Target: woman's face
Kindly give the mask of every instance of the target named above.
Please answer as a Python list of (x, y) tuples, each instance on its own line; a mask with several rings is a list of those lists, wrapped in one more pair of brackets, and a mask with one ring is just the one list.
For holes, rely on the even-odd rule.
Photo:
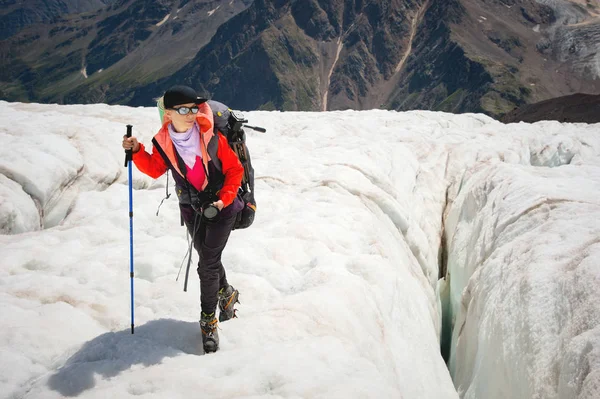
[(187, 107), (189, 108), (198, 106), (194, 103), (187, 103), (174, 106), (175, 109), (167, 109), (166, 112), (169, 116), (171, 120), (176, 132), (183, 133), (190, 129), (193, 125), (197, 115), (190, 112), (186, 115), (182, 115), (178, 113), (176, 109), (183, 107)]

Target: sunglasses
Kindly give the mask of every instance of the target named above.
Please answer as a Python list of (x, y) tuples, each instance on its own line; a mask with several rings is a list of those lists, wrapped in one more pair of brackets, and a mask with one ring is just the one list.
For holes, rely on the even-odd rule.
[(188, 107), (182, 106), (184, 107), (175, 108), (171, 108), (176, 111), (177, 111), (178, 114), (182, 115), (186, 115), (190, 113), (190, 112), (193, 114), (197, 114), (199, 110), (200, 109), (196, 106)]

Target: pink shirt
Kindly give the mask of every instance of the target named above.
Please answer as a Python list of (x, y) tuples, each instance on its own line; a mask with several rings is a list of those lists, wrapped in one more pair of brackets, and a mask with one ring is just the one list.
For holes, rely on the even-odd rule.
[(204, 167), (202, 160), (200, 156), (196, 156), (195, 164), (192, 169), (186, 163), (187, 175), (187, 179), (198, 191), (202, 191), (202, 187), (204, 182), (206, 178)]

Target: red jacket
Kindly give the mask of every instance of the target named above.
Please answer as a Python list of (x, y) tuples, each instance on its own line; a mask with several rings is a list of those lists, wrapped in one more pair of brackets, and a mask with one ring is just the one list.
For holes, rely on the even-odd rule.
[[(214, 148), (216, 147), (216, 155), (220, 163), (220, 169), (224, 177), (223, 185), (218, 193), (219, 199), (223, 201), (224, 207), (230, 205), (235, 199), (243, 177), (244, 169), (236, 155), (230, 147), (225, 137), (219, 132), (213, 133), (213, 117), (211, 109), (207, 103), (199, 104), (199, 111), (195, 119), (199, 125), (201, 137), (200, 141), (203, 162), (208, 175), (208, 163), (212, 161), (215, 154)], [(144, 145), (140, 143), (140, 148), (138, 152), (134, 153), (132, 159), (137, 168), (143, 173), (154, 178), (162, 176), (169, 168), (183, 179), (183, 175), (179, 169), (175, 149), (168, 131), (170, 121), (166, 121), (155, 136), (153, 141), (157, 142), (168, 160), (163, 159), (163, 155), (154, 147), (151, 154), (145, 151)], [(207, 175), (207, 180), (202, 188), (205, 188), (211, 176)], [(218, 166), (219, 162), (212, 162)]]

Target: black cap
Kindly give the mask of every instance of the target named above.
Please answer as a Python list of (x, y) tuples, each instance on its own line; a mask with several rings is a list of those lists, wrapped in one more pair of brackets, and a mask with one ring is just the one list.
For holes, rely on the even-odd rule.
[(199, 97), (195, 90), (187, 86), (179, 85), (170, 88), (165, 92), (164, 97), (164, 105), (165, 109), (170, 109), (177, 105), (189, 103), (201, 104), (207, 101), (207, 99)]

